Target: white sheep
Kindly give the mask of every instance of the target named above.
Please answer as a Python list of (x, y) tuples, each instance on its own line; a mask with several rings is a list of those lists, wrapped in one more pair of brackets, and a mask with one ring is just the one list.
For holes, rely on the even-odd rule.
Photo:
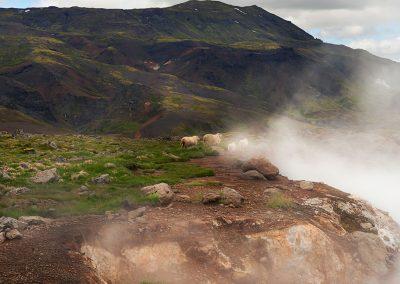
[(244, 148), (248, 146), (249, 144), (249, 142), (247, 138), (243, 138), (245, 139), (241, 139), (238, 143), (239, 148)]
[(211, 146), (215, 146), (220, 144), (222, 140), (222, 134), (218, 133), (216, 134), (207, 134), (203, 136), (203, 141), (206, 145)]
[(197, 136), (193, 136), (189, 137), (183, 137), (181, 140), (181, 145), (184, 149), (185, 148), (197, 145), (200, 140), (201, 139)]
[(232, 142), (228, 144), (227, 148), (228, 152), (235, 152), (237, 150), (237, 146), (235, 142)]

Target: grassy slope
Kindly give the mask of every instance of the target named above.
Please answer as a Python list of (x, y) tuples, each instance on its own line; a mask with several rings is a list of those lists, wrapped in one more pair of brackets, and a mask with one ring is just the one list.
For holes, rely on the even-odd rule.
[[(211, 170), (187, 164), (187, 159), (203, 157), (214, 153), (202, 146), (186, 149), (181, 149), (178, 142), (147, 140), (136, 141), (119, 137), (99, 137), (68, 135), (59, 135), (51, 136), (47, 135), (19, 136), (15, 138), (5, 135), (0, 137), (0, 169), (6, 170), (13, 179), (9, 180), (0, 177), (0, 185), (3, 184), (2, 197), (0, 193), (0, 215), (17, 216), (28, 214), (32, 215), (55, 216), (71, 215), (91, 213), (101, 213), (107, 210), (116, 210), (121, 207), (125, 200), (134, 204), (157, 202), (155, 198), (146, 198), (139, 193), (140, 186), (162, 182), (173, 184), (192, 177), (208, 176), (214, 174)], [(62, 178), (59, 182), (48, 184), (33, 184), (30, 179), (37, 170), (49, 169), (55, 167)], [(13, 197), (5, 195), (8, 190), (3, 187), (24, 186), (33, 189), (28, 193)], [(90, 180), (102, 174), (109, 174), (111, 178), (111, 183), (103, 185), (96, 185)], [(78, 188), (83, 185), (87, 185), (92, 195), (78, 195)], [(88, 174), (75, 180), (71, 176), (83, 170)], [(58, 149), (52, 149), (47, 144), (50, 140), (58, 144)], [(21, 162), (28, 163), (31, 167), (25, 170), (19, 166)], [(107, 168), (106, 163), (113, 163), (116, 167)], [(170, 154), (180, 157), (178, 159)]]
[[(22, 106), (18, 100), (9, 102), (9, 98), (15, 97), (23, 89), (36, 92), (43, 97), (37, 104), (48, 106), (58, 125), (90, 132), (134, 134), (141, 125), (156, 115), (162, 113), (164, 117), (148, 128), (147, 135), (182, 134), (193, 131), (209, 131), (229, 127), (229, 122), (256, 118), (285, 107), (297, 95), (302, 95), (301, 99), (295, 98), (295, 109), (300, 105), (301, 111), (293, 111), (312, 119), (323, 116), (329, 120), (334, 113), (353, 110), (355, 101), (351, 96), (359, 91), (355, 74), (365, 67), (360, 63), (371, 62), (380, 66), (393, 64), (351, 49), (323, 44), (292, 24), (255, 6), (239, 8), (214, 1), (192, 1), (165, 9), (127, 10), (85, 9), (81, 8), (60, 9), (56, 8), (22, 10), (12, 9), (0, 9), (0, 77), (11, 79), (18, 87), (6, 94), (7, 107), (31, 114), (37, 113), (36, 107)], [(35, 118), (50, 122), (48, 115), (38, 114)], [(149, 62), (160, 65), (157, 71), (152, 69)], [(151, 103), (150, 109), (144, 106)], [(328, 104), (329, 110), (324, 109)]]

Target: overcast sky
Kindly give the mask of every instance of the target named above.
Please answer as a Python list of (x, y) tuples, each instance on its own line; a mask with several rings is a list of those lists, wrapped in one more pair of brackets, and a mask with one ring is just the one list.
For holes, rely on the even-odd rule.
[[(329, 42), (348, 45), (354, 48), (363, 48), (377, 55), (400, 61), (400, 0), (224, 0), (224, 2), (240, 6), (257, 5), (267, 10), (293, 22), (315, 36)], [(0, 0), (0, 7), (16, 7), (20, 8), (46, 6), (57, 6), (61, 7), (76, 6), (90, 7), (119, 8), (127, 9), (131, 8), (164, 7), (181, 2), (183, 0)]]

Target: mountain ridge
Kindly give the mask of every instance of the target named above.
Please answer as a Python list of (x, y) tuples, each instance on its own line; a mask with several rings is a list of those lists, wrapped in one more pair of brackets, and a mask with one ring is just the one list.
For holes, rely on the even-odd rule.
[[(262, 122), (264, 118), (294, 103), (296, 112), (311, 119), (318, 118), (322, 110), (324, 120), (329, 121), (340, 113), (356, 109), (355, 95), (360, 89), (359, 83), (364, 68), (373, 66), (377, 71), (387, 73), (399, 72), (399, 65), (358, 50), (323, 43), (291, 23), (255, 6), (237, 7), (214, 1), (190, 1), (167, 8), (125, 10), (84, 8), (60, 8), (0, 9), (0, 88), (9, 90), (0, 94), (0, 105), (25, 114), (43, 122), (62, 128), (88, 132), (134, 134), (141, 128), (144, 136), (177, 135), (188, 133), (225, 130), (238, 123)], [(34, 94), (36, 103), (19, 99), (21, 95), (29, 98), (28, 94)], [(388, 82), (396, 87), (398, 82)], [(153, 122), (155, 116), (161, 118)]]

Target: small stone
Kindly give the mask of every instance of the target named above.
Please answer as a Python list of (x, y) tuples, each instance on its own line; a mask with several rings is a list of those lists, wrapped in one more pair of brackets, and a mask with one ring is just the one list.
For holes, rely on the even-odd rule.
[(146, 207), (141, 207), (137, 209), (132, 211), (128, 212), (128, 220), (133, 220), (144, 215), (145, 211), (147, 210)]
[(12, 179), (10, 175), (7, 173), (3, 171), (4, 172), (0, 172), (0, 177), (1, 177), (6, 180), (11, 180)]
[(82, 170), (79, 172), (71, 175), (71, 180), (77, 180), (81, 178), (85, 177), (89, 175), (88, 173)]
[(48, 146), (51, 148), (55, 150), (59, 148), (58, 147), (56, 143), (52, 141), (50, 141), (49, 143), (48, 141)]
[(313, 182), (307, 181), (300, 181), (299, 185), (301, 189), (306, 190), (312, 190), (314, 189), (314, 185)]
[(256, 170), (268, 179), (274, 179), (278, 176), (279, 172), (279, 169), (268, 160), (267, 159), (262, 157), (263, 158), (253, 158), (244, 163), (241, 167), (243, 172), (246, 172), (252, 170)]
[(244, 197), (239, 193), (235, 190), (231, 188), (225, 187), (222, 192), (222, 199), (221, 199), (223, 204), (228, 205), (234, 207), (239, 207), (243, 204), (244, 200)]
[(5, 235), (6, 239), (11, 240), (17, 239), (21, 239), (22, 238), (22, 234), (16, 229), (11, 229), (11, 230), (5, 233)]
[(374, 226), (370, 223), (368, 222), (366, 223), (361, 223), (360, 225), (363, 229), (367, 230), (371, 230), (373, 227)]
[(26, 187), (16, 187), (18, 188), (13, 188), (10, 190), (9, 191), (7, 195), (11, 196), (15, 196), (23, 194), (31, 191), (32, 190)]
[(20, 164), (20, 168), (23, 169), (29, 169), (30, 167), (30, 165), (29, 164), (25, 162), (21, 162)]
[(35, 176), (30, 180), (35, 183), (48, 183), (57, 181), (61, 178), (60, 177), (57, 172), (57, 168), (53, 168), (51, 169), (37, 172)]
[(5, 232), (0, 232), (0, 244), (4, 243), (6, 240)]
[(267, 194), (268, 195), (280, 192), (280, 189), (279, 189), (275, 187), (270, 187), (264, 190), (264, 194)]
[(27, 226), (32, 226), (46, 224), (51, 222), (51, 220), (49, 219), (38, 216), (21, 216), (18, 220), (27, 224), (29, 225)]
[(108, 169), (116, 168), (116, 165), (113, 163), (107, 163), (103, 166)]
[(106, 184), (110, 183), (111, 180), (109, 174), (104, 174), (92, 179), (92, 182), (95, 184)]
[(141, 191), (148, 196), (154, 194), (158, 197), (161, 204), (166, 204), (170, 203), (173, 199), (175, 194), (174, 193), (169, 185), (165, 183), (160, 183), (155, 185), (147, 186), (142, 188)]
[(191, 200), (190, 196), (186, 195), (182, 195), (180, 194), (175, 196), (175, 201), (180, 202), (186, 203), (190, 203), (191, 201)]
[(204, 204), (217, 203), (221, 200), (221, 195), (217, 193), (211, 192), (212, 193), (207, 193), (203, 195), (202, 199), (202, 203)]
[(266, 180), (266, 177), (259, 172), (255, 170), (250, 170), (242, 174), (242, 176), (244, 179), (257, 180)]

